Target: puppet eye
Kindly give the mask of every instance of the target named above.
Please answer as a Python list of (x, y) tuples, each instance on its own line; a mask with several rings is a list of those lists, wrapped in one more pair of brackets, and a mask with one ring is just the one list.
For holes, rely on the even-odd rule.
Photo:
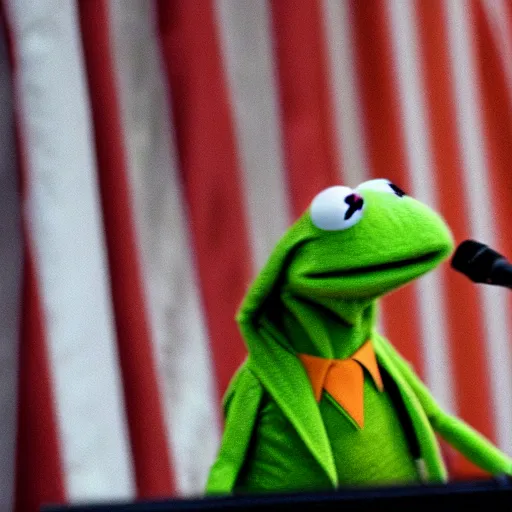
[(333, 186), (322, 191), (313, 199), (310, 209), (310, 215), (313, 223), (320, 229), (330, 231), (347, 229), (355, 224), (361, 219), (363, 210), (364, 202), (362, 197), (348, 187), (342, 186)]
[(356, 189), (356, 191), (365, 190), (372, 190), (385, 192), (392, 193), (399, 197), (406, 195), (405, 192), (396, 185), (387, 179), (374, 179), (365, 182), (359, 185)]

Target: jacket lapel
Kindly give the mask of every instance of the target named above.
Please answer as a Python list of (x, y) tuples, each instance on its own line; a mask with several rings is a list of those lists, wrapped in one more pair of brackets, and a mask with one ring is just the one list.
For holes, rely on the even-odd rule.
[(372, 340), (379, 364), (386, 370), (396, 383), (400, 392), (405, 406), (413, 424), (414, 428), (420, 447), (421, 455), (427, 469), (429, 481), (438, 481), (442, 482), (446, 480), (446, 472), (444, 468), (435, 435), (428, 419), (415, 394), (403, 377), (395, 364), (394, 365), (392, 354), (386, 350), (386, 340), (379, 336), (374, 336)]
[(296, 355), (284, 348), (286, 341), (279, 339), (283, 336), (274, 329), (272, 325), (263, 321), (264, 325), (256, 330), (251, 323), (245, 323), (240, 326), (246, 339), (250, 338), (256, 342), (251, 343), (251, 354), (248, 363), (253, 371), (292, 424), (303, 441), (329, 478), (335, 488), (338, 484), (338, 479), (331, 447), (313, 391), (305, 369)]

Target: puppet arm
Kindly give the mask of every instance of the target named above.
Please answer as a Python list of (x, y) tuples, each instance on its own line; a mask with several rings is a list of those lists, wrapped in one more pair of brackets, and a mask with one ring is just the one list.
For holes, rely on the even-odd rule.
[(401, 373), (415, 394), (423, 408), (434, 430), (444, 439), (466, 457), (479, 467), (492, 474), (504, 473), (512, 476), (512, 460), (498, 449), (482, 435), (461, 420), (446, 413), (437, 403), (427, 388), (414, 372), (410, 364), (403, 359), (387, 340), (380, 337), (389, 356), (398, 367)]
[(244, 365), (237, 373), (228, 389), (224, 401), (225, 427), (218, 456), (210, 471), (206, 489), (206, 494), (228, 494), (233, 492), (239, 472), (244, 462), (247, 449), (248, 448), (263, 392), (262, 386), (250, 370)]

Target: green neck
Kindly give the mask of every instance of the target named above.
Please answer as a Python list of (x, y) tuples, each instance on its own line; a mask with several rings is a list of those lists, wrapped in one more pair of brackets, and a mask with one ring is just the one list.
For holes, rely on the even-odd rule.
[(377, 305), (376, 300), (335, 300), (331, 298), (323, 300), (317, 298), (313, 301), (296, 295), (284, 289), (280, 295), (278, 327), (285, 335), (295, 352), (328, 358), (343, 359), (349, 357), (371, 337), (375, 324)]

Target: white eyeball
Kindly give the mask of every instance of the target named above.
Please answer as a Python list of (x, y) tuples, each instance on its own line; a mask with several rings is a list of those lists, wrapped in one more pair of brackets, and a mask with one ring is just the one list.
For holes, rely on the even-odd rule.
[(364, 207), (364, 199), (350, 188), (345, 186), (334, 186), (326, 189), (321, 192), (313, 199), (310, 209), (310, 214), (313, 224), (323, 230), (331, 231), (348, 229), (355, 224), (361, 219)]
[(362, 183), (356, 187), (355, 191), (370, 190), (379, 191), (384, 192), (391, 193), (399, 197), (406, 195), (404, 191), (387, 179), (383, 179), (379, 178), (379, 179), (368, 180), (368, 181)]

